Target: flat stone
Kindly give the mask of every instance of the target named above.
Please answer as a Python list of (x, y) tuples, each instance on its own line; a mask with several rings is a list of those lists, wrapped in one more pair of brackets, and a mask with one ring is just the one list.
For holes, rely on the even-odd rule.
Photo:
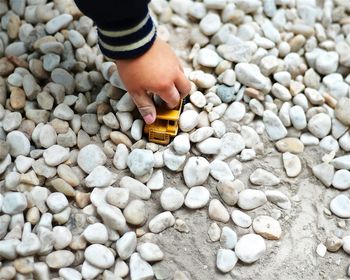
[(236, 187), (236, 183), (229, 180), (220, 180), (216, 186), (218, 192), (220, 196), (226, 204), (230, 206), (234, 206), (237, 203), (238, 199), (238, 190)]
[(259, 168), (258, 167), (250, 176), (250, 182), (256, 185), (261, 185), (272, 186), (277, 185), (280, 183), (280, 179), (271, 173), (263, 169)]
[(289, 199), (286, 195), (281, 192), (277, 190), (266, 190), (265, 193), (268, 201), (275, 204), (279, 207), (287, 210), (291, 209), (291, 203)]
[(113, 180), (113, 175), (106, 167), (102, 166), (96, 166), (86, 178), (85, 180), (86, 186), (91, 188), (94, 187), (104, 188), (105, 187), (110, 186)]

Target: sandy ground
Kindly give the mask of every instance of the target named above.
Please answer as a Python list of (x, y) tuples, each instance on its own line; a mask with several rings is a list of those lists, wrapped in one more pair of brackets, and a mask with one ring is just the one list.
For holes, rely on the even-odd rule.
[[(234, 279), (251, 280), (286, 280), (347, 279), (347, 269), (350, 263), (349, 257), (341, 250), (335, 253), (327, 252), (325, 257), (319, 257), (316, 253), (316, 247), (320, 242), (324, 243), (327, 237), (333, 234), (340, 236), (350, 234), (349, 223), (345, 219), (345, 228), (340, 228), (338, 223), (342, 219), (324, 214), (324, 209), (328, 207), (330, 200), (340, 191), (325, 188), (312, 174), (311, 167), (316, 164), (321, 162), (322, 153), (319, 147), (307, 147), (304, 153), (300, 155), (303, 165), (303, 172), (295, 179), (288, 178), (283, 169), (281, 154), (275, 150), (273, 143), (264, 138), (265, 148), (264, 155), (257, 157), (254, 161), (243, 163), (243, 173), (237, 178), (244, 182), (247, 188), (259, 188), (265, 190), (269, 188), (252, 186), (249, 181), (249, 176), (256, 168), (261, 167), (273, 173), (282, 179), (282, 183), (275, 188), (286, 194), (292, 200), (292, 210), (285, 211), (270, 203), (268, 203), (257, 209), (247, 212), (252, 218), (264, 214), (273, 216), (280, 215), (279, 219), (283, 232), (282, 238), (278, 241), (267, 241), (267, 253), (263, 258), (251, 265), (245, 265), (239, 262), (230, 274), (223, 275), (215, 267), (216, 253), (220, 246), (219, 242), (211, 242), (206, 232), (212, 222), (208, 217), (207, 208), (194, 211), (180, 209), (174, 213), (175, 217), (184, 220), (189, 230), (189, 233), (182, 233), (173, 228), (168, 229), (155, 237), (157, 243), (165, 253), (165, 260), (153, 266), (158, 276), (162, 275), (161, 279), (170, 279), (176, 270), (188, 271), (194, 280)], [(168, 26), (171, 34), (170, 43), (183, 59), (189, 52), (186, 29), (173, 29)], [(166, 170), (165, 187), (186, 188), (181, 173), (173, 173)], [(162, 211), (159, 202), (160, 192), (154, 192), (150, 201), (151, 217)], [(205, 186), (211, 191), (211, 198), (219, 197), (215, 187), (217, 182), (210, 177)], [(236, 227), (231, 220), (226, 226), (233, 228), (239, 236), (253, 231)], [(230, 213), (235, 207), (228, 207)], [(218, 223), (221, 228), (224, 224)], [(184, 65), (188, 64), (184, 61)]]

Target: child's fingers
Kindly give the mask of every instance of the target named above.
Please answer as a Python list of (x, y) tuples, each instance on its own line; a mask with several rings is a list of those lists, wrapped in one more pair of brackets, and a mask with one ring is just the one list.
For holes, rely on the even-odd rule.
[(163, 100), (166, 102), (169, 108), (174, 108), (179, 104), (180, 100), (180, 95), (178, 91), (175, 86), (176, 85), (173, 85), (167, 89), (165, 89), (157, 94), (161, 97), (162, 101)]
[(191, 85), (187, 78), (186, 77), (183, 72), (180, 72), (176, 80), (175, 81), (175, 85), (180, 94), (181, 98), (182, 98), (186, 97), (189, 93), (191, 89)]
[(130, 93), (133, 99), (136, 106), (137, 106), (140, 113), (147, 124), (150, 124), (154, 122), (156, 118), (156, 111), (152, 98), (145, 92), (141, 92), (143, 93)]

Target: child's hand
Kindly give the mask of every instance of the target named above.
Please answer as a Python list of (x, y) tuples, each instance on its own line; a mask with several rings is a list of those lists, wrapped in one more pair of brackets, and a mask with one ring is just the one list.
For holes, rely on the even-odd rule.
[(183, 72), (179, 61), (174, 53), (168, 44), (157, 38), (151, 48), (143, 55), (134, 59), (116, 60), (119, 74), (126, 88), (132, 97), (142, 116), (147, 124), (154, 123), (156, 116), (156, 112), (152, 97), (147, 93), (154, 93), (160, 96), (167, 104), (171, 109), (177, 106), (181, 98), (185, 97), (189, 92), (191, 87), (190, 83), (185, 76)]

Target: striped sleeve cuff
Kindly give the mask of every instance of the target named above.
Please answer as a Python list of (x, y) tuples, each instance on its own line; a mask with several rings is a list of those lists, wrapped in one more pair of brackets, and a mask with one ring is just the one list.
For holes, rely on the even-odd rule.
[(125, 59), (134, 58), (141, 55), (147, 51), (152, 46), (154, 41), (156, 37), (156, 28), (154, 23), (151, 17), (147, 11), (146, 15), (141, 19), (137, 22), (130, 26), (122, 28), (124, 29), (104, 28), (98, 25), (99, 45), (102, 52), (107, 58), (112, 59)]

